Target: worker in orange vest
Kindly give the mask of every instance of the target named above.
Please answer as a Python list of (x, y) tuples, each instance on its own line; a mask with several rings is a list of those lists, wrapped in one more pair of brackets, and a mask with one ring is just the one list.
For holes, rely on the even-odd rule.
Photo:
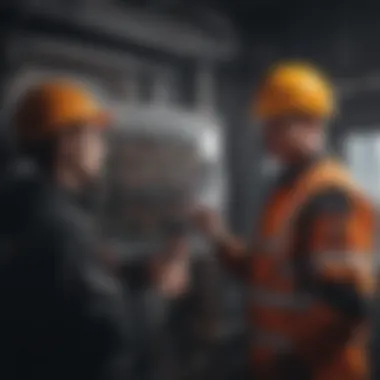
[(252, 328), (252, 367), (256, 378), (262, 380), (306, 379), (325, 380), (370, 380), (366, 348), (368, 337), (367, 301), (373, 290), (371, 259), (374, 248), (375, 218), (374, 207), (352, 179), (344, 165), (328, 156), (325, 151), (325, 134), (327, 122), (336, 111), (333, 90), (326, 78), (312, 66), (296, 63), (285, 63), (274, 67), (264, 79), (255, 98), (255, 116), (261, 119), (267, 150), (287, 168), (279, 177), (262, 214), (258, 232), (251, 242), (252, 249), (247, 249), (241, 241), (230, 234), (218, 217), (210, 211), (201, 210), (197, 215), (199, 226), (220, 248), (221, 256), (229, 267), (248, 277), (251, 291), (249, 321)]

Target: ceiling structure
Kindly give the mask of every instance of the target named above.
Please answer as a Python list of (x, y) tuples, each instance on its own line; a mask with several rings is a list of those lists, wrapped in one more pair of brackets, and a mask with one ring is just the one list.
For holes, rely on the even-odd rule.
[(232, 28), (238, 33), (241, 41), (246, 48), (246, 57), (258, 67), (265, 66), (271, 61), (286, 57), (293, 58), (304, 58), (315, 61), (322, 66), (326, 66), (333, 75), (342, 76), (350, 76), (362, 71), (371, 71), (380, 65), (380, 53), (377, 49), (369, 47), (378, 45), (376, 39), (380, 32), (380, 25), (376, 18), (380, 10), (380, 4), (375, 0), (362, 0), (358, 8), (355, 3), (336, 0), (311, 0), (307, 1), (297, 0), (115, 0), (121, 3), (138, 5), (156, 11), (172, 12), (183, 19), (191, 20), (199, 25), (220, 36)]

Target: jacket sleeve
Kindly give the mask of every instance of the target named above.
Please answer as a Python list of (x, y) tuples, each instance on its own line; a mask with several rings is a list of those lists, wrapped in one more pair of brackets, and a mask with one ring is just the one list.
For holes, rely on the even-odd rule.
[(305, 315), (301, 323), (295, 327), (294, 335), (295, 347), (293, 353), (279, 356), (280, 367), (283, 373), (298, 373), (300, 378), (327, 360), (352, 338), (358, 326), (362, 324), (368, 317), (368, 300), (374, 285), (374, 280), (371, 268), (371, 261), (374, 248), (375, 225), (370, 210), (364, 211), (349, 199), (347, 194), (340, 190), (331, 190), (315, 198), (310, 204), (308, 221), (307, 252), (311, 279), (308, 290), (313, 294), (315, 300), (314, 304)]
[(129, 365), (129, 328), (126, 310), (126, 302), (120, 284), (102, 266), (96, 256), (96, 246), (92, 240), (92, 236), (68, 221), (67, 223), (60, 222), (51, 226), (50, 237), (49, 241), (51, 245), (47, 251), (54, 252), (56, 273), (55, 274), (56, 291), (62, 301), (62, 313), (66, 319), (65, 323), (69, 331), (71, 326), (75, 326), (74, 330), (79, 331), (76, 335), (68, 331), (71, 344), (79, 346), (88, 352), (95, 352), (99, 362), (93, 364), (99, 366), (98, 379), (117, 380), (125, 378)]

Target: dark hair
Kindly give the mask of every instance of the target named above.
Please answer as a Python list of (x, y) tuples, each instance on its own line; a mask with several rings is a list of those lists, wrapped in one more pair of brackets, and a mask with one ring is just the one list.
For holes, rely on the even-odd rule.
[(38, 141), (29, 141), (21, 142), (20, 145), (21, 153), (32, 160), (44, 173), (50, 176), (53, 172), (57, 151), (59, 142), (62, 137), (72, 134), (76, 133), (85, 126), (75, 123), (66, 127), (66, 129), (51, 137), (48, 137), (42, 140)]
[(23, 144), (20, 148), (23, 155), (32, 160), (43, 173), (49, 176), (53, 174), (53, 170), (54, 166), (59, 138), (55, 137), (38, 142)]

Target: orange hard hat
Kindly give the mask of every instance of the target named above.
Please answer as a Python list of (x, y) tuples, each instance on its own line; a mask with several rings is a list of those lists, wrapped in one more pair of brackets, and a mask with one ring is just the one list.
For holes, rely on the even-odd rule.
[(266, 120), (285, 116), (300, 115), (306, 115), (316, 117), (323, 119), (331, 117), (335, 111), (335, 98), (333, 89), (331, 85), (321, 72), (311, 65), (299, 63), (283, 63), (274, 67), (264, 79), (255, 100), (254, 115), (262, 120)]
[(93, 95), (75, 82), (63, 81), (55, 81), (45, 82), (34, 87), (26, 91), (17, 103), (13, 121), (17, 137), (22, 140), (32, 140), (44, 138), (56, 135), (63, 131), (81, 124), (88, 124), (97, 127), (107, 127), (110, 116), (100, 105)]

